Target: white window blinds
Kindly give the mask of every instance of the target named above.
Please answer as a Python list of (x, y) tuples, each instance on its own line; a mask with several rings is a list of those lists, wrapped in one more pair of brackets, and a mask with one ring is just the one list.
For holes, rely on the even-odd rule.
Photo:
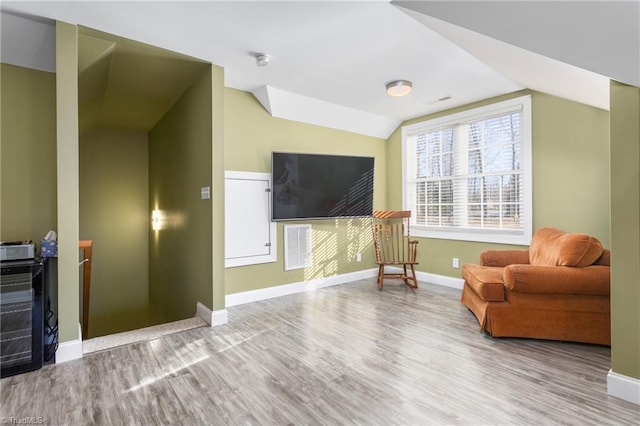
[(404, 207), (412, 211), (412, 222), (421, 230), (434, 232), (438, 238), (462, 239), (529, 244), (531, 226), (530, 189), (530, 98), (526, 97), (403, 128), (404, 166)]

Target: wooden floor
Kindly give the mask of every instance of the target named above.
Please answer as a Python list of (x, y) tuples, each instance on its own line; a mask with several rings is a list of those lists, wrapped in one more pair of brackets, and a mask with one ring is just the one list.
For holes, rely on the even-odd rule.
[(415, 293), (392, 281), (380, 292), (372, 279), (230, 308), (228, 325), (212, 328), (202, 327), (98, 353), (1, 381), (1, 415), (3, 424), (33, 416), (51, 425), (185, 424), (342, 425), (515, 424), (640, 425), (640, 406), (607, 395), (605, 378), (610, 367), (610, 348), (600, 346), (515, 339), (494, 339), (481, 334), (475, 318), (459, 303), (459, 290), (424, 284)]

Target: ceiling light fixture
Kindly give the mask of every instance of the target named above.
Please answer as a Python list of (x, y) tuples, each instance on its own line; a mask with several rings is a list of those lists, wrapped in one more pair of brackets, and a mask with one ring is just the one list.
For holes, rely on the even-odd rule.
[(412, 82), (407, 80), (395, 80), (386, 84), (386, 93), (391, 96), (397, 97), (406, 95), (412, 91)]
[(263, 67), (269, 64), (271, 57), (270, 55), (263, 53), (256, 53), (255, 55), (256, 61), (256, 65), (260, 67)]

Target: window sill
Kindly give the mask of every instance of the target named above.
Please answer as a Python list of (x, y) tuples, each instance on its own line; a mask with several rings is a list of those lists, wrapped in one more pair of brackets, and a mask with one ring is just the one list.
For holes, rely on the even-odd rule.
[(514, 245), (529, 246), (531, 241), (531, 232), (513, 231), (495, 231), (487, 232), (486, 230), (466, 229), (454, 229), (450, 228), (442, 229), (438, 229), (417, 225), (411, 225), (411, 236), (415, 237), (439, 239), (478, 242), (505, 244)]

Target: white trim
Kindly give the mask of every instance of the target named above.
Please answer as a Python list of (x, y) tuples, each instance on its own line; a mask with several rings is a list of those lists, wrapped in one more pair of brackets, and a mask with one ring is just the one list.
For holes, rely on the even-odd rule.
[(531, 94), (521, 96), (465, 110), (457, 113), (446, 115), (432, 119), (428, 119), (420, 122), (402, 127), (403, 136), (418, 133), (421, 131), (439, 127), (445, 127), (484, 118), (484, 117), (503, 114), (515, 111), (525, 111), (528, 106), (530, 106)]
[[(225, 306), (228, 308), (232, 306), (242, 305), (292, 294), (316, 290), (320, 288), (376, 277), (378, 273), (378, 268), (373, 268), (360, 271), (313, 280), (281, 285), (229, 294), (225, 298)], [(464, 282), (462, 278), (449, 277), (445, 275), (431, 274), (427, 272), (416, 271), (416, 276), (418, 280), (445, 287), (449, 287), (461, 290)]]
[(224, 309), (220, 310), (212, 311), (211, 318), (211, 326), (213, 327), (226, 324), (228, 323), (228, 314), (226, 309)]
[(442, 275), (416, 271), (416, 276), (419, 281), (427, 282), (433, 284), (457, 289), (462, 290), (464, 282), (463, 278), (458, 278)]
[(60, 343), (56, 352), (55, 359), (56, 364), (76, 359), (82, 358), (83, 353), (82, 344), (82, 340), (74, 340), (66, 342)]
[(275, 286), (266, 288), (235, 293), (226, 295), (225, 300), (226, 307), (230, 307), (283, 296), (302, 292), (311, 291), (325, 287), (347, 283), (353, 281), (375, 277), (377, 274), (377, 268), (365, 270), (312, 280)]
[(196, 311), (196, 315), (204, 321), (210, 326), (211, 326), (212, 322), (212, 310), (200, 302), (197, 302)]
[[(225, 253), (225, 268), (267, 263), (272, 263), (277, 261), (277, 226), (276, 222), (271, 221), (271, 195), (272, 187), (271, 174), (262, 172), (247, 172), (241, 171), (225, 170), (225, 192), (228, 180), (266, 181), (269, 192), (266, 195), (268, 206), (268, 216), (263, 218), (255, 218), (255, 220), (263, 220), (268, 223), (269, 229), (269, 241), (266, 243), (270, 244), (268, 254), (248, 255), (232, 258), (227, 258)], [(228, 228), (228, 223), (230, 214), (227, 210), (228, 204), (225, 198), (225, 241), (231, 237)]]
[(469, 109), (456, 113), (450, 114), (409, 125), (403, 127), (403, 132), (406, 130), (408, 134), (413, 134), (428, 129), (439, 127), (444, 127), (481, 119), (489, 116), (505, 114), (511, 112), (524, 110), (527, 99), (532, 99), (530, 94), (521, 96)]
[(82, 333), (81, 326), (82, 325), (78, 324), (78, 338), (74, 340), (69, 341), (60, 343), (56, 351), (55, 356), (55, 363), (58, 364), (64, 362), (82, 358), (83, 354), (82, 339)]
[[(311, 291), (325, 287), (347, 283), (358, 280), (377, 277), (377, 268), (365, 270), (307, 281), (281, 285), (254, 290), (229, 294), (225, 298), (225, 303), (226, 307), (230, 307), (269, 299), (307, 291)], [(427, 282), (433, 284), (458, 289), (463, 289), (463, 279), (418, 271), (416, 271), (416, 276), (419, 281)], [(398, 268), (386, 268), (392, 270)]]
[[(448, 228), (438, 229), (421, 225), (412, 224), (411, 229), (411, 233), (412, 237), (466, 241), (472, 241), (526, 246), (530, 245), (532, 233), (529, 229), (529, 223), (525, 223), (524, 231), (520, 232), (515, 233), (509, 230), (493, 230), (488, 232), (486, 229), (480, 229)], [(527, 206), (522, 208), (528, 210)]]
[(224, 174), (225, 179), (250, 180), (266, 180), (270, 181), (271, 177), (270, 173), (264, 172), (251, 172), (245, 171), (225, 170)]
[[(416, 277), (419, 282), (424, 282), (428, 283), (462, 290), (464, 282), (463, 278), (458, 278), (442, 275), (418, 271), (416, 271)], [(402, 269), (395, 267), (386, 267), (384, 271), (396, 272), (400, 273)]]
[(414, 171), (408, 161), (407, 156), (414, 156), (415, 152), (407, 147), (409, 138), (421, 132), (446, 126), (454, 126), (475, 119), (520, 110), (522, 114), (521, 127), (521, 162), (524, 196), (522, 207), (524, 214), (524, 225), (522, 230), (475, 228), (449, 227), (440, 227), (414, 224), (414, 218), (411, 223), (412, 229), (412, 236), (417, 237), (497, 243), (529, 246), (531, 241), (533, 217), (533, 201), (532, 137), (532, 123), (533, 119), (531, 95), (525, 95), (466, 110), (402, 127), (402, 141), (401, 145), (402, 155), (402, 206), (404, 210), (411, 210), (415, 212), (414, 200), (408, 200), (409, 187), (407, 183), (413, 180), (408, 177)]
[(196, 315), (206, 322), (209, 326), (213, 327), (221, 325), (227, 324), (228, 320), (227, 310), (225, 309), (213, 311), (203, 304), (201, 302), (197, 302), (197, 308)]
[(609, 395), (640, 405), (640, 379), (635, 378), (619, 374), (609, 370), (607, 377), (607, 391)]

